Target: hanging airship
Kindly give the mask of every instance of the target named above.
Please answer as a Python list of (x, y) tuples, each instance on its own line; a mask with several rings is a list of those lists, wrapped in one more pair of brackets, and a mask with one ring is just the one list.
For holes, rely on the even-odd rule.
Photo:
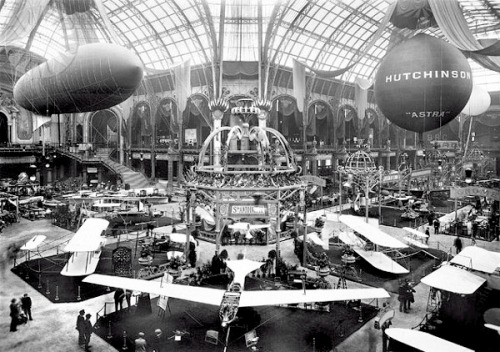
[(455, 118), (463, 109), (470, 97), (473, 85), (471, 68), (465, 56), (456, 48), (443, 40), (421, 33), (392, 49), (383, 60), (376, 75), (374, 90), (378, 106), (386, 118), (398, 126), (407, 130), (421, 133), (442, 127)]
[(75, 52), (67, 52), (47, 61), (25, 73), (17, 82), (14, 88), (14, 97), (18, 105), (37, 114), (49, 116), (55, 114), (98, 111), (112, 107), (124, 101), (134, 93), (141, 83), (143, 76), (143, 70), (141, 62), (137, 56), (126, 48), (115, 44), (103, 43), (93, 43), (80, 46)]

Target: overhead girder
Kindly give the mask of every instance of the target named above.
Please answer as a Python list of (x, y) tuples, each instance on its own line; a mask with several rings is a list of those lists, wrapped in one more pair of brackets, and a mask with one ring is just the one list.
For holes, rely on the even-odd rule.
[[(310, 10), (312, 4), (306, 3), (298, 12), (290, 24), (277, 47), (274, 55), (271, 59), (269, 64), (276, 64), (278, 55), (282, 55), (281, 51), (281, 47), (285, 41), (286, 42), (288, 37), (294, 31), (291, 29), (295, 28), (296, 23), (300, 22), (300, 20), (304, 15), (306, 13)], [(275, 70), (273, 77), (270, 80), (270, 85), (272, 86), (274, 81), (275, 81), (278, 70)], [(282, 23), (287, 11), (282, 11), (280, 22)], [(276, 37), (275, 33), (273, 33), (273, 37)]]
[(186, 24), (187, 24), (190, 31), (192, 33), (202, 52), (206, 62), (210, 62), (210, 60), (199, 37), (192, 24), (190, 20), (189, 20), (176, 1), (172, 2), (177, 9), (177, 11), (184, 20)]
[(146, 18), (142, 12), (137, 10), (138, 9), (134, 6), (130, 6), (131, 11), (135, 13), (137, 16), (142, 18), (143, 19), (143, 23), (147, 25), (147, 27), (151, 32), (156, 41), (158, 41), (162, 46), (162, 47), (169, 57), (169, 58), (172, 63), (173, 59), (172, 57), (166, 48), (166, 46), (160, 35), (156, 30), (151, 24), (149, 20)]
[(272, 12), (269, 22), (264, 42), (264, 46), (262, 50), (263, 70), (265, 72), (264, 77), (264, 88), (263, 97), (270, 97), (271, 93), (269, 90), (272, 86), (272, 82), (270, 78), (271, 67), (273, 63), (270, 58), (270, 48), (276, 39), (276, 35), (273, 35), (274, 31), (274, 28), (278, 28), (281, 24), (283, 17), (281, 13), (284, 10), (281, 6), (281, 0), (278, 0), (274, 6)]
[[(205, 15), (200, 17), (204, 19), (204, 25), (206, 29), (211, 42), (210, 47), (212, 51), (212, 59), (210, 62), (212, 69), (212, 82), (211, 97), (215, 97), (215, 92), (216, 86), (215, 88), (216, 78), (216, 67), (218, 48), (217, 40), (214, 22), (211, 14), (210, 9), (206, 0), (202, 0), (201, 3), (204, 10)], [(210, 92), (210, 84), (206, 84), (208, 85)], [(207, 83), (209, 82), (207, 79)]]
[(30, 51), (33, 41), (39, 27), (42, 22), (43, 19), (47, 13), (50, 7), (51, 3), (50, 1), (46, 6), (42, 12), (41, 16), (37, 19), (37, 22), (30, 34), (27, 42), (25, 46), (25, 51)]

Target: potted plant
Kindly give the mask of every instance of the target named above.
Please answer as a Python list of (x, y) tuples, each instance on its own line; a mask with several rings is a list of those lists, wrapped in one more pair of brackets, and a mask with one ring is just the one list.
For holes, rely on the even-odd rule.
[(147, 266), (152, 264), (153, 258), (151, 254), (151, 250), (149, 246), (144, 246), (141, 251), (140, 256), (140, 257), (138, 260), (141, 265)]
[(318, 260), (317, 259), (317, 264), (319, 267), (319, 276), (322, 277), (328, 276), (330, 273), (330, 265), (328, 255), (324, 252), (322, 252)]
[(181, 263), (181, 259), (177, 256), (172, 258), (169, 264), (168, 273), (172, 275), (175, 278), (179, 277), (181, 273), (180, 271)]
[(315, 222), (314, 227), (316, 228), (316, 232), (321, 233), (321, 229), (323, 228), (325, 221), (322, 217), (319, 217), (315, 219)]

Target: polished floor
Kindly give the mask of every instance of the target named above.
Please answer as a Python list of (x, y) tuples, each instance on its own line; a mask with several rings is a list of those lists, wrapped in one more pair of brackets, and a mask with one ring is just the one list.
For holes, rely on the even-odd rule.
[[(51, 302), (10, 271), (12, 264), (2, 260), (0, 279), (0, 351), (18, 352), (33, 351), (67, 352), (79, 350), (77, 343), (76, 318), (79, 310), (83, 309), (92, 314), (92, 322), (95, 323), (95, 314), (108, 302), (113, 302), (112, 293), (81, 302), (55, 304)], [(47, 236), (46, 242), (53, 245), (61, 244), (70, 239), (73, 233), (52, 225), (50, 221), (44, 219), (33, 221), (22, 219), (20, 222), (4, 229), (0, 236), (1, 253), (5, 254), (8, 245), (13, 242), (22, 243), (36, 234), (43, 234)], [(395, 293), (385, 302), (378, 302), (381, 307), (383, 303), (392, 308), (397, 308), (392, 327), (410, 328), (419, 324), (425, 314), (429, 287), (421, 283), (416, 286), (416, 301), (410, 313), (406, 314), (397, 312), (398, 301)], [(359, 330), (335, 348), (337, 352), (346, 351), (373, 352), (382, 351), (380, 330), (373, 329), (373, 320), (368, 322)], [(11, 298), (19, 298), (27, 292), (33, 299), (33, 321), (19, 327), (17, 332), (9, 332), (9, 305)], [(275, 246), (228, 246), (227, 249), (231, 258), (242, 252), (250, 259), (261, 260)], [(452, 244), (454, 237), (445, 235), (431, 235), (430, 246), (446, 251), (454, 251)], [(206, 262), (212, 257), (215, 249), (213, 244), (201, 242), (198, 254), (198, 264)], [(297, 259), (293, 251), (293, 242), (289, 240), (281, 243), (281, 249), (284, 259), (290, 263), (297, 263)], [(91, 339), (92, 351), (117, 351), (105, 341), (94, 335)], [(491, 250), (500, 251), (500, 241), (489, 242), (477, 241), (476, 245)], [(396, 237), (404, 237), (401, 229), (389, 227), (383, 229)], [(348, 282), (348, 288), (363, 287), (360, 283)], [(336, 284), (337, 278), (330, 276), (329, 280)], [(464, 246), (469, 245), (471, 240), (464, 239)]]

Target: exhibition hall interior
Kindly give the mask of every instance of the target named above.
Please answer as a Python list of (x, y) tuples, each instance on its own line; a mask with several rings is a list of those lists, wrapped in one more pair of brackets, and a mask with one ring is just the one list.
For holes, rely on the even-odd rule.
[(254, 351), (373, 352), (406, 351), (497, 352), (500, 341), (500, 0), (5, 0), (0, 2), (0, 309), (0, 351)]

